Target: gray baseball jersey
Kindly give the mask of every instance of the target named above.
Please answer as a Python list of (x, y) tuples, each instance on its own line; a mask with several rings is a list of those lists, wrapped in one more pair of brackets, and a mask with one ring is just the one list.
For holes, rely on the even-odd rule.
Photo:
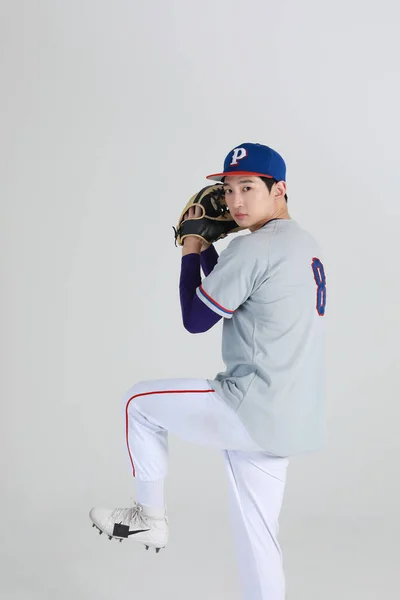
[(319, 449), (324, 444), (325, 430), (324, 389), (324, 320), (326, 300), (326, 281), (321, 251), (316, 240), (293, 219), (279, 219), (270, 221), (255, 232), (234, 237), (222, 252), (213, 270), (196, 290), (196, 294), (208, 307), (223, 317), (222, 356), (226, 369), (208, 382), (236, 412), (255, 441), (268, 453), (280, 456), (289, 456)]

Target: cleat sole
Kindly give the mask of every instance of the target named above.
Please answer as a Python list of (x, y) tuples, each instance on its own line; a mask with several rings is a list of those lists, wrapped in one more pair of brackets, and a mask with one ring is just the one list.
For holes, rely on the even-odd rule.
[[(112, 536), (108, 536), (108, 538), (110, 541), (114, 539), (121, 543), (125, 540), (123, 538), (119, 538)], [(96, 528), (98, 531), (100, 536), (101, 535), (104, 533), (97, 525), (93, 523), (92, 526), (92, 528)], [(158, 554), (163, 547), (155, 547), (155, 550), (157, 554)], [(151, 548), (150, 547), (149, 545), (145, 545), (146, 552), (147, 551)]]

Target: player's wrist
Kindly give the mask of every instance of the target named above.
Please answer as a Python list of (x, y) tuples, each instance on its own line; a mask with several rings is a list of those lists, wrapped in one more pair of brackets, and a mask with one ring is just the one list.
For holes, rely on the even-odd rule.
[(185, 255), (191, 253), (196, 253), (200, 254), (203, 242), (202, 241), (202, 240), (194, 236), (188, 236), (183, 240), (182, 255)]
[(212, 244), (210, 243), (203, 242), (201, 248), (201, 252), (203, 252), (207, 250), (211, 247)]

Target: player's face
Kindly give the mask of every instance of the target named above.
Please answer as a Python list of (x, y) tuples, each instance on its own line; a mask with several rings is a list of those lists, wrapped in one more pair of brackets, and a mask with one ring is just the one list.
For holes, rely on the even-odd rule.
[(226, 176), (224, 182), (225, 196), (226, 202), (233, 219), (237, 222), (240, 227), (248, 228), (252, 232), (260, 228), (269, 220), (275, 218), (281, 218), (287, 216), (286, 202), (284, 198), (286, 191), (286, 186), (284, 182), (280, 182), (272, 187), (270, 193), (264, 182), (258, 177), (242, 176)]

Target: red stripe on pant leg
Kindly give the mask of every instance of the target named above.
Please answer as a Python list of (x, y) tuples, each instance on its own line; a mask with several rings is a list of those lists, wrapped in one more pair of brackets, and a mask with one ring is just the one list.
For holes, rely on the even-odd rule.
[(189, 393), (201, 393), (216, 392), (212, 389), (208, 389), (206, 390), (178, 390), (154, 391), (139, 393), (131, 397), (128, 401), (126, 407), (126, 439), (127, 447), (133, 471), (133, 476), (136, 476), (135, 472), (135, 468), (129, 446), (128, 431), (128, 413), (129, 405), (132, 400), (141, 396), (156, 394), (166, 394)]

